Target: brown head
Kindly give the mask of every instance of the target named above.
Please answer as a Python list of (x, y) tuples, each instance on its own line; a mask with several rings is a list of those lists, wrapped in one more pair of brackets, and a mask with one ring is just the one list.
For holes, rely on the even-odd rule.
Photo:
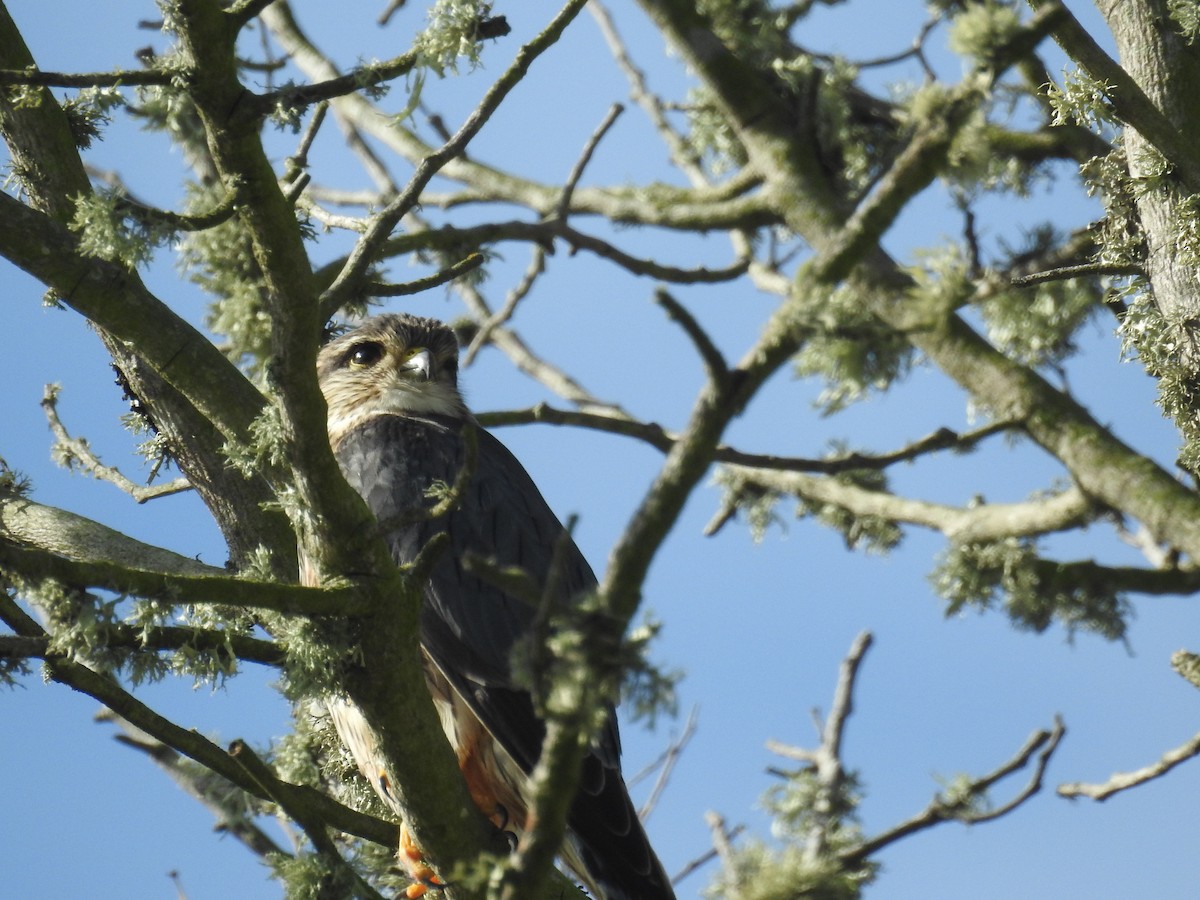
[(320, 350), (317, 366), (319, 382), (328, 406), (329, 435), (334, 445), (350, 429), (373, 416), (438, 414), (461, 418), (469, 415), (457, 386), (458, 346), (453, 331), (439, 320), (403, 314), (385, 314), (368, 320), (360, 326), (336, 338)]

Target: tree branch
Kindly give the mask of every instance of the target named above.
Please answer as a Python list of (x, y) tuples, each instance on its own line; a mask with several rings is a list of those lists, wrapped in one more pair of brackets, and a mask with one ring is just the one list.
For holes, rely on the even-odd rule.
[(768, 749), (787, 758), (801, 761), (813, 767), (817, 793), (812, 802), (814, 817), (804, 849), (805, 858), (815, 866), (828, 855), (831, 835), (845, 815), (847, 778), (841, 754), (842, 743), (846, 727), (853, 710), (853, 695), (856, 679), (863, 660), (873, 641), (872, 633), (865, 631), (858, 634), (841, 666), (830, 712), (820, 730), (820, 745), (814, 749), (797, 748), (774, 741), (767, 742)]
[(71, 88), (104, 87), (169, 86), (184, 73), (177, 70), (160, 70), (148, 69), (85, 73), (69, 73), (46, 71), (31, 67), (24, 69), (0, 69), (0, 85), (22, 85)]
[(138, 485), (125, 476), (117, 468), (104, 465), (92, 451), (86, 440), (71, 437), (57, 412), (58, 385), (46, 385), (41, 404), (56, 440), (54, 452), (63, 458), (67, 467), (72, 468), (74, 463), (78, 463), (87, 472), (96, 478), (111, 483), (129, 495), (139, 504), (161, 497), (192, 490), (192, 485), (185, 477), (157, 485)]
[(1177, 766), (1195, 757), (1200, 755), (1200, 732), (1182, 745), (1166, 752), (1154, 763), (1132, 772), (1114, 774), (1106, 782), (1097, 784), (1080, 782), (1061, 784), (1057, 790), (1058, 795), (1068, 798), (1087, 797), (1097, 801), (1104, 801), (1116, 794), (1161, 777), (1165, 775)]
[[(282, 666), (285, 656), (283, 649), (276, 643), (224, 630), (193, 627), (163, 626), (143, 628), (120, 624), (109, 625), (106, 638), (108, 646), (155, 652), (173, 651), (188, 647), (204, 650), (227, 650), (240, 661), (252, 662), (275, 667)], [(45, 659), (56, 654), (50, 648), (50, 638), (0, 636), (0, 657)]]
[(58, 555), (39, 548), (21, 545), (0, 537), (0, 572), (31, 581), (51, 579), (76, 587), (94, 587), (174, 604), (219, 604), (243, 608), (264, 609), (291, 615), (311, 617), (353, 617), (367, 612), (368, 604), (353, 587), (335, 587), (317, 588), (212, 575), (202, 575), (129, 568), (106, 559), (76, 559)]
[(249, 795), (220, 776), (206, 769), (198, 767), (175, 750), (130, 723), (107, 708), (96, 715), (96, 721), (114, 722), (122, 731), (114, 736), (115, 740), (145, 755), (189, 795), (200, 802), (215, 816), (217, 831), (231, 835), (257, 856), (264, 859), (275, 854), (286, 856), (291, 855), (266, 834), (254, 821)]
[(791, 472), (754, 471), (731, 465), (728, 470), (733, 476), (765, 489), (795, 496), (806, 501), (837, 506), (857, 516), (870, 516), (923, 526), (940, 532), (956, 543), (987, 542), (1014, 535), (1034, 535), (1066, 530), (1094, 517), (1096, 508), (1091, 500), (1076, 486), (1048, 498), (1011, 504), (985, 504), (968, 507), (958, 507), (904, 498), (884, 491), (872, 490), (826, 477), (817, 477)]
[(500, 103), (524, 77), (533, 61), (557, 41), (565, 28), (583, 8), (587, 0), (569, 0), (544, 30), (520, 50), (511, 65), (491, 87), (454, 136), (440, 148), (424, 157), (403, 189), (384, 209), (377, 213), (349, 256), (342, 270), (320, 299), (321, 309), (339, 309), (356, 291), (369, 266), (376, 260), (387, 238), (403, 216), (416, 205), (421, 193), (430, 180), (452, 159), (460, 155), (470, 141), (491, 116)]
[[(1020, 806), (1040, 790), (1047, 765), (1066, 731), (1061, 719), (1056, 718), (1053, 730), (1035, 732), (1012, 758), (991, 773), (955, 788), (953, 798), (937, 795), (925, 810), (910, 819), (839, 855), (839, 859), (846, 868), (860, 865), (871, 856), (898, 840), (948, 821), (958, 821), (964, 824), (974, 824), (999, 818)], [(1024, 788), (1008, 802), (994, 809), (979, 811), (972, 808), (996, 782), (1028, 766), (1035, 756), (1034, 771)]]
[(370, 282), (364, 285), (363, 291), (367, 296), (386, 297), (411, 296), (450, 282), (482, 266), (486, 258), (480, 253), (471, 253), (458, 262), (432, 275), (404, 283), (398, 284)]
[[(95, 672), (83, 664), (54, 658), (45, 662), (50, 678), (92, 697), (133, 725), (260, 799), (272, 800), (257, 782), (247, 777), (243, 769), (221, 748), (194, 730), (183, 728), (161, 716), (123, 689), (111, 677)], [(394, 825), (347, 808), (314, 789), (275, 780), (271, 786), (278, 795), (285, 796), (290, 807), (302, 809), (340, 830), (389, 847), (395, 840)], [(0, 593), (0, 615), (21, 637), (47, 638), (43, 629), (4, 595)]]
[(1173, 165), (1191, 193), (1200, 193), (1200, 158), (1195, 149), (1184, 141), (1178, 130), (1167, 117), (1149, 98), (1133, 78), (1105, 52), (1060, 0), (1026, 0), (1038, 12), (1051, 12), (1058, 18), (1053, 27), (1053, 36), (1067, 54), (1073, 59), (1100, 85), (1118, 117), (1136, 130), (1160, 152)]

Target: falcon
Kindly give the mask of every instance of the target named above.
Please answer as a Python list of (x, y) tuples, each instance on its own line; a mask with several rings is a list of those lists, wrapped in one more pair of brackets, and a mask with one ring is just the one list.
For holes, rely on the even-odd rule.
[[(380, 524), (396, 564), (410, 563), (435, 534), (445, 531), (450, 541), (424, 589), (420, 629), (426, 682), (475, 804), (499, 827), (518, 836), (527, 825), (531, 805), (529, 775), (538, 759), (545, 731), (529, 692), (513, 674), (513, 651), (530, 633), (536, 611), (527, 601), (469, 573), (461, 560), (470, 553), (503, 567), (518, 566), (541, 586), (553, 577), (562, 603), (587, 594), (598, 586), (594, 574), (519, 462), (497, 439), (476, 425), (457, 387), (458, 345), (452, 330), (437, 320), (400, 313), (375, 317), (323, 346), (318, 358), (318, 378), (328, 406), (328, 430), (334, 453), (348, 482), (362, 495)], [(672, 900), (671, 885), (643, 830), (620, 773), (620, 735), (612, 708), (590, 750), (570, 810), (562, 860), (594, 896), (606, 900)], [(347, 699), (330, 702), (331, 718), (362, 772), (386, 804), (402, 815), (380, 774), (384, 769), (365, 719)], [(434, 519), (413, 517), (411, 511), (432, 505), (431, 489), (453, 483), (468, 457), (468, 432), (477, 436), (474, 470), (453, 511)], [(400, 856), (420, 882), (436, 881), (403, 832)], [(415, 884), (408, 896), (421, 896), (423, 886)]]

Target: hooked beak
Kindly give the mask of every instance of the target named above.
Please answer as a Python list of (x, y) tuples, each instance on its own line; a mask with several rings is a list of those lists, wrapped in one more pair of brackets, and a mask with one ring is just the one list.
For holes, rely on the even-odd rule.
[(412, 373), (419, 376), (421, 380), (427, 381), (431, 379), (433, 364), (430, 352), (426, 348), (421, 348), (413, 353), (400, 369), (404, 373)]

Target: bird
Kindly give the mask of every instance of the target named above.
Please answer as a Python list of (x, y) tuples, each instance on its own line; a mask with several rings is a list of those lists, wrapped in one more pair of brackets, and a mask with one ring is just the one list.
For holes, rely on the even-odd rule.
[[(561, 603), (584, 597), (598, 587), (591, 568), (524, 468), (499, 440), (475, 423), (458, 387), (458, 344), (453, 330), (438, 319), (393, 313), (376, 316), (325, 344), (318, 353), (318, 380), (328, 408), (328, 431), (334, 454), (347, 481), (364, 499), (377, 520), (396, 564), (411, 563), (433, 535), (444, 531), (449, 540), (424, 589), (420, 626), (425, 678), (447, 738), (454, 749), (473, 801), (487, 817), (517, 839), (528, 824), (531, 774), (546, 731), (529, 690), (513, 670), (513, 650), (529, 638), (537, 611), (528, 601), (470, 573), (462, 561), (470, 553), (503, 567), (518, 566), (540, 586), (553, 575)], [(568, 832), (559, 858), (596, 899), (605, 900), (674, 900), (671, 884), (644, 831), (620, 772), (620, 734), (612, 706), (586, 757), (568, 818)], [(364, 776), (399, 817), (403, 816), (380, 773), (385, 771), (365, 718), (346, 697), (328, 704), (333, 722)], [(468, 456), (469, 433), (474, 434), (474, 469), (454, 508), (443, 517), (413, 517), (411, 510), (430, 506), (430, 488), (454, 484)], [(400, 855), (418, 882), (437, 881), (403, 831)], [(423, 885), (415, 882), (408, 896), (421, 896)]]

